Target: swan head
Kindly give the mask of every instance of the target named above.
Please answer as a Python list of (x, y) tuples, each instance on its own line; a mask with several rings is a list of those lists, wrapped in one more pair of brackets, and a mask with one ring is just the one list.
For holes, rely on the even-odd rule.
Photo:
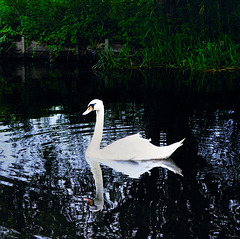
[(93, 111), (99, 111), (103, 109), (104, 108), (102, 100), (96, 99), (92, 100), (88, 105), (88, 106), (87, 110), (82, 114), (85, 115), (86, 115)]

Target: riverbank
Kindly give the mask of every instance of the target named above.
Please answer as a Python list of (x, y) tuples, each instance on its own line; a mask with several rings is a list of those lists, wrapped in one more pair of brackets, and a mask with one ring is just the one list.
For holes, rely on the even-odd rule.
[(74, 48), (72, 47), (63, 47), (59, 50), (57, 55), (56, 55), (54, 50), (46, 44), (33, 41), (27, 42), (25, 38), (26, 37), (21, 37), (21, 41), (14, 41), (10, 44), (8, 48), (7, 48), (1, 52), (0, 57), (2, 59), (23, 59), (44, 60), (50, 62), (57, 60), (76, 61), (80, 61), (78, 60), (89, 62), (93, 61), (97, 57), (93, 54), (92, 50), (86, 47), (81, 47), (77, 44)]
[(116, 54), (122, 51), (123, 46), (119, 43), (115, 42), (110, 43), (108, 38), (104, 42), (100, 43), (93, 47), (85, 45), (81, 46), (82, 45), (77, 45), (74, 47), (63, 47), (59, 49), (57, 54), (51, 47), (46, 44), (33, 41), (27, 42), (25, 37), (21, 37), (21, 41), (15, 41), (10, 44), (9, 43), (9, 47), (0, 53), (0, 59), (4, 59), (39, 60), (44, 60), (48, 62), (52, 62), (57, 60), (70, 61), (79, 61), (88, 63), (93, 66), (98, 62), (99, 58), (98, 56), (102, 53), (112, 52), (112, 53)]
[(75, 47), (63, 47), (59, 49), (57, 54), (53, 49), (46, 44), (33, 41), (27, 43), (25, 37), (21, 37), (21, 41), (12, 42), (9, 48), (4, 51), (0, 54), (0, 58), (5, 59), (25, 59), (44, 60), (48, 62), (52, 62), (56, 60), (71, 61), (77, 61), (84, 62), (90, 65), (93, 69), (104, 70), (115, 68), (122, 69), (177, 68), (182, 70), (199, 71), (205, 72), (228, 71), (239, 70), (240, 49), (239, 44), (235, 45), (226, 35), (224, 40), (216, 42), (218, 43), (204, 42), (199, 42), (191, 43), (192, 47), (188, 47), (187, 51), (185, 51), (186, 46), (181, 44), (181, 42), (177, 45), (182, 49), (176, 48), (172, 51), (170, 45), (164, 49), (165, 41), (158, 45), (162, 48), (156, 48), (134, 49), (130, 46), (126, 44), (124, 45), (114, 42), (109, 42), (109, 39), (105, 39), (105, 41), (92, 47), (76, 45)]

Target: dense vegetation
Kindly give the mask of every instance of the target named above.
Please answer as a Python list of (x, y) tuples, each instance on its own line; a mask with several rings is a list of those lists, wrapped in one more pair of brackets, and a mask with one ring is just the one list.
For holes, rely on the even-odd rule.
[(104, 52), (97, 52), (99, 60), (96, 66), (100, 68), (119, 67), (176, 67), (194, 70), (222, 69), (239, 67), (240, 59), (240, 0), (227, 1), (223, 0), (196, 0), (192, 1), (182, 0), (174, 1), (146, 0), (41, 0), (1, 0), (0, 5), (0, 51), (6, 55), (13, 41), (24, 35), (28, 41), (34, 40), (41, 43), (46, 43), (55, 55), (64, 47), (74, 47), (78, 44), (85, 46), (90, 45), (93, 49), (107, 37), (111, 42), (118, 41), (124, 46), (121, 52), (115, 53), (111, 50)]

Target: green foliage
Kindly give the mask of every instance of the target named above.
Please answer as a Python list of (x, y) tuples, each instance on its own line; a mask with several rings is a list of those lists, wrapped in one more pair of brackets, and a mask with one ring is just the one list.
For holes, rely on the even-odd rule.
[(157, 67), (161, 66), (187, 68), (194, 70), (219, 69), (225, 67), (238, 67), (239, 63), (240, 19), (240, 2), (236, 0), (229, 1), (219, 0), (204, 0), (188, 1), (180, 0), (175, 8), (166, 1), (144, 0), (137, 1), (133, 0), (61, 0), (0, 0), (0, 39), (1, 49), (8, 48), (8, 44), (23, 34), (28, 41), (36, 41), (40, 43), (46, 43), (51, 50), (51, 54), (56, 56), (65, 47), (73, 48), (78, 44), (83, 46), (90, 45), (95, 48), (98, 43), (103, 42), (105, 38), (122, 43), (124, 46), (121, 52), (116, 53), (112, 51), (106, 52), (98, 52), (99, 62), (95, 65), (100, 68), (119, 67)]

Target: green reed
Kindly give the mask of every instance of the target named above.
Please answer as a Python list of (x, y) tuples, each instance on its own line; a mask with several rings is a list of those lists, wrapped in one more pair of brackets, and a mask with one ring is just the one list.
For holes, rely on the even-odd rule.
[(193, 70), (199, 70), (203, 71), (210, 70), (222, 70), (230, 68), (238, 68), (239, 66), (240, 49), (240, 45), (233, 42), (228, 36), (224, 35), (219, 39), (214, 42), (209, 41), (196, 42), (195, 47), (191, 50), (191, 54), (187, 55), (186, 62), (187, 62), (186, 66)]
[(99, 53), (99, 62), (93, 67), (98, 68), (153, 68), (161, 67), (172, 68), (178, 68), (187, 69), (193, 71), (221, 70), (235, 68), (239, 67), (240, 61), (240, 45), (233, 42), (229, 36), (224, 35), (220, 38), (213, 41), (208, 40), (204, 41), (199, 38), (189, 37), (185, 34), (181, 34), (179, 33), (168, 36), (161, 32), (151, 35), (151, 40), (144, 42), (141, 47), (134, 51), (131, 46), (126, 44), (120, 52), (116, 53), (111, 50)]

